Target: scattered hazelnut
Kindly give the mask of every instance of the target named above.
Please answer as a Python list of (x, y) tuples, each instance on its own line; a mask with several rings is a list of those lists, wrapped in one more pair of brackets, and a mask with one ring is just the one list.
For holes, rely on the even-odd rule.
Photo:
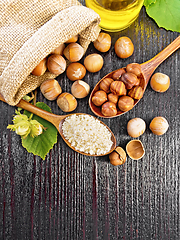
[(61, 94), (62, 90), (57, 80), (53, 79), (49, 79), (45, 80), (40, 86), (40, 89), (45, 98), (51, 101), (54, 100)]
[(129, 157), (134, 160), (137, 160), (141, 159), (144, 155), (145, 154), (145, 150), (143, 145), (141, 141), (139, 140), (131, 140), (126, 146), (126, 151)]
[(134, 85), (135, 86), (139, 85), (140, 81), (135, 74), (131, 73), (125, 73), (121, 76), (121, 80), (125, 85), (127, 89), (131, 89)]
[(75, 62), (70, 64), (69, 65), (66, 70), (67, 77), (72, 81), (79, 80), (80, 80), (84, 77), (86, 73), (86, 69), (81, 63)]
[(54, 74), (58, 75), (64, 72), (66, 68), (66, 62), (64, 58), (60, 55), (56, 54), (54, 54), (50, 56), (47, 61), (47, 67), (50, 72)]
[(74, 44), (74, 42), (69, 44), (68, 44), (66, 48), (64, 49), (63, 53), (67, 59), (71, 62), (76, 62), (80, 60), (83, 56), (84, 55), (84, 51), (83, 47), (79, 44), (75, 42)]
[(167, 121), (164, 117), (159, 116), (154, 118), (153, 118), (151, 122), (149, 127), (152, 132), (157, 135), (161, 135), (166, 134), (164, 133), (168, 130), (169, 126), (169, 125)]
[(98, 51), (102, 52), (106, 52), (110, 49), (111, 45), (111, 37), (108, 33), (100, 32), (98, 38), (93, 42), (94, 46)]
[(87, 56), (86, 57), (84, 60), (84, 65), (89, 72), (98, 72), (103, 66), (104, 61), (102, 56), (99, 54), (93, 53), (95, 54), (91, 54)]
[(66, 43), (70, 43), (77, 42), (78, 38), (78, 34), (74, 36), (70, 38), (70, 39), (66, 41)]
[(99, 85), (100, 89), (106, 92), (107, 93), (111, 92), (110, 91), (110, 87), (111, 83), (114, 81), (112, 78), (104, 78), (100, 83)]
[(126, 95), (126, 91), (127, 93), (125, 86), (125, 84), (121, 81), (113, 81), (110, 86), (110, 91), (114, 94), (119, 96), (124, 95)]
[(119, 80), (121, 78), (122, 74), (124, 74), (126, 72), (124, 68), (119, 68), (121, 69), (116, 70), (113, 74), (112, 78), (115, 80)]
[(144, 120), (140, 118), (134, 118), (130, 120), (127, 125), (127, 131), (130, 136), (134, 138), (136, 138), (140, 136), (144, 133), (146, 128), (146, 124)]
[(134, 50), (134, 46), (130, 38), (126, 37), (120, 37), (115, 43), (114, 50), (115, 48), (115, 53), (116, 53), (118, 57), (123, 58), (127, 58), (133, 54)]
[(107, 96), (106, 92), (102, 91), (104, 90), (100, 90), (96, 92), (95, 93), (92, 98), (92, 102), (95, 104), (93, 105), (100, 106), (105, 102), (107, 101)]
[(90, 86), (85, 82), (81, 80), (79, 80), (75, 81), (72, 85), (71, 89), (71, 93), (72, 93), (74, 97), (78, 98), (82, 98), (86, 97), (89, 93), (90, 89)]
[(124, 164), (126, 160), (126, 153), (123, 148), (122, 148), (118, 146), (119, 147), (115, 147), (117, 148), (109, 155), (110, 163), (115, 166)]
[(108, 95), (108, 99), (109, 101), (114, 103), (117, 104), (119, 96), (112, 93), (109, 93)]
[(131, 89), (130, 90), (128, 93), (129, 96), (135, 99), (141, 99), (143, 96), (144, 91), (143, 90), (141, 86), (135, 86)]
[(101, 111), (104, 116), (109, 117), (115, 116), (117, 113), (117, 111), (116, 104), (115, 104), (111, 102), (105, 102), (102, 106)]
[(118, 105), (119, 109), (124, 112), (128, 111), (132, 109), (134, 105), (134, 99), (128, 96), (123, 96), (119, 98)]
[(57, 103), (60, 109), (65, 112), (70, 112), (76, 109), (77, 105), (77, 101), (75, 97), (72, 94), (65, 92), (60, 95), (59, 96), (57, 99)]
[(40, 76), (44, 74), (47, 69), (47, 68), (46, 64), (47, 60), (45, 57), (44, 59), (40, 61), (40, 62), (31, 73), (36, 76)]
[(131, 63), (126, 66), (126, 71), (134, 74), (137, 76), (140, 76), (142, 72), (141, 69), (141, 65), (137, 63)]
[(170, 84), (170, 80), (169, 76), (165, 75), (167, 74), (159, 73), (155, 73), (152, 77), (150, 81), (150, 85), (153, 90), (157, 92), (163, 92), (167, 91), (168, 87), (169, 89)]
[(63, 43), (58, 46), (60, 47), (57, 47), (54, 51), (53, 50), (51, 54), (54, 54), (63, 55), (63, 51), (65, 47), (65, 44)]

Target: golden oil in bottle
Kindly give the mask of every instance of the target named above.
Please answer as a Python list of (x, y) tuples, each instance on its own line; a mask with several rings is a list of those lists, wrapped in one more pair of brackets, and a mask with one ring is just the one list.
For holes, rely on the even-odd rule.
[(86, 0), (86, 6), (94, 10), (95, 12), (99, 14), (101, 18), (100, 27), (104, 30), (114, 32), (122, 30), (128, 27), (136, 20), (143, 5), (144, 0)]

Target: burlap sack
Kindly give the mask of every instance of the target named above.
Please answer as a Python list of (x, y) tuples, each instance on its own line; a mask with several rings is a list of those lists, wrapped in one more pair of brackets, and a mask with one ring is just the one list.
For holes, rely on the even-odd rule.
[(53, 50), (76, 34), (79, 34), (79, 40), (84, 49), (86, 50), (90, 42), (96, 39), (100, 30), (98, 26), (101, 18), (92, 10), (83, 6), (76, 0), (0, 0), (0, 91), (9, 105), (16, 105), (22, 97), (38, 87), (46, 78), (52, 78), (57, 77), (47, 71), (42, 77), (33, 76), (31, 73), (32, 71), (42, 59), (49, 55)]

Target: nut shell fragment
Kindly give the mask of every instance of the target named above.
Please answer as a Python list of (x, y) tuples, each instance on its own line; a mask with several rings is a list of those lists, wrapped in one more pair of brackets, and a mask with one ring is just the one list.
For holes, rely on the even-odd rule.
[(141, 159), (144, 155), (145, 154), (145, 150), (143, 145), (141, 141), (139, 140), (131, 140), (126, 146), (126, 151), (129, 157), (134, 160), (137, 160)]
[(126, 160), (126, 153), (123, 148), (122, 148), (118, 146), (119, 147), (115, 147), (117, 148), (109, 155), (110, 163), (115, 166), (124, 164)]

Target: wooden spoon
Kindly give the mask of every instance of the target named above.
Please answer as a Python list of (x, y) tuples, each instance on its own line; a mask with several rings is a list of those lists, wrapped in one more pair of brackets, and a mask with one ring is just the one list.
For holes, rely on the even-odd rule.
[[(146, 88), (151, 76), (157, 67), (166, 59), (180, 47), (180, 36), (179, 36), (170, 44), (167, 47), (154, 57), (148, 61), (144, 63), (141, 64), (141, 68), (142, 72), (140, 79), (140, 86), (143, 88), (144, 92)], [(89, 105), (91, 109), (92, 112), (96, 115), (100, 117), (107, 118), (111, 118), (116, 117), (128, 112), (129, 111), (123, 112), (118, 109), (117, 115), (111, 117), (107, 117), (102, 114), (101, 112), (101, 108), (94, 105), (92, 101), (92, 97), (95, 93), (95, 92), (99, 90), (99, 85), (101, 81), (105, 78), (112, 78), (113, 73), (117, 71), (118, 70), (116, 70), (112, 72), (103, 77), (96, 85), (92, 91), (89, 98)], [(139, 100), (135, 100), (135, 102), (134, 107), (139, 101)]]
[[(102, 156), (110, 154), (115, 148), (116, 146), (116, 139), (114, 135), (108, 126), (104, 123), (98, 119), (109, 131), (111, 134), (111, 140), (113, 143), (111, 147), (110, 151), (104, 154), (96, 155), (94, 153), (94, 155), (82, 152), (75, 149), (66, 139), (63, 133), (62, 126), (62, 125), (65, 120), (65, 118), (74, 114), (62, 115), (57, 115), (44, 110), (37, 107), (24, 100), (20, 100), (20, 101), (16, 106), (26, 110), (48, 121), (52, 123), (57, 129), (61, 136), (68, 146), (74, 150), (75, 151), (84, 155), (91, 156)], [(76, 115), (87, 115), (91, 116), (92, 115), (81, 113), (73, 113)], [(5, 101), (2, 95), (0, 93), (0, 100), (4, 102), (6, 102)], [(92, 117), (93, 117), (96, 119), (93, 115)]]

